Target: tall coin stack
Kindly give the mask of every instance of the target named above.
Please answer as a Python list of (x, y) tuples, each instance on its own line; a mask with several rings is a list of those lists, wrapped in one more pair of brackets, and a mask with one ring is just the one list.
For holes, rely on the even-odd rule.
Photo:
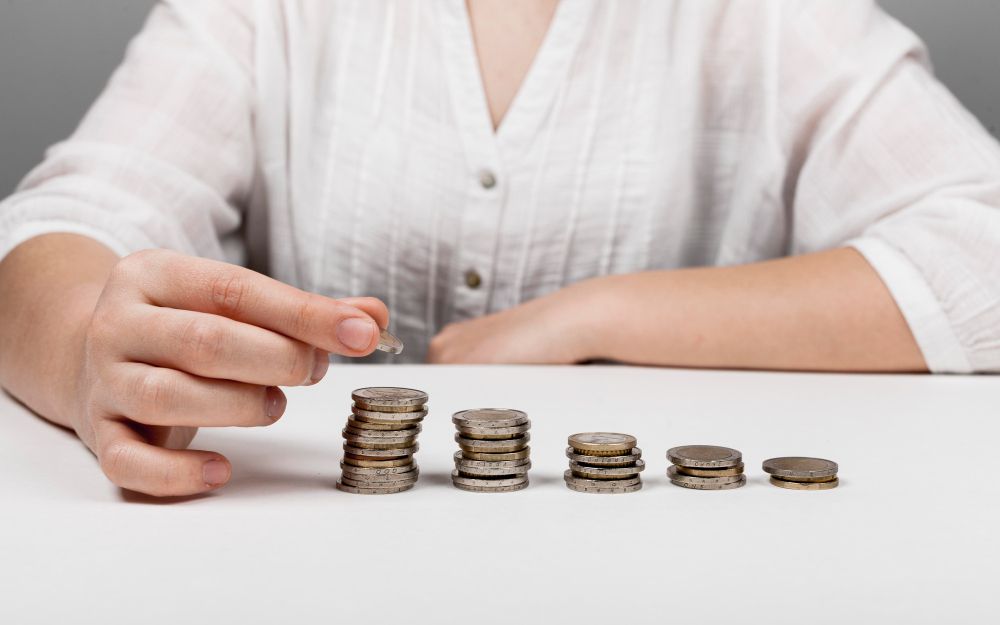
[(572, 434), (568, 439), (569, 446), (566, 451), (569, 462), (570, 469), (565, 472), (564, 479), (568, 488), (575, 491), (588, 493), (615, 494), (635, 492), (642, 488), (640, 473), (645, 469), (645, 464), (641, 457), (642, 452), (637, 446), (637, 438), (628, 434), (600, 432)]
[(458, 430), (454, 438), (462, 450), (454, 454), (455, 469), (452, 473), (452, 480), (455, 487), (466, 491), (495, 493), (519, 491), (529, 486), (528, 473), (531, 467), (530, 456), (530, 422), (526, 413), (511, 409), (475, 409), (456, 412), (451, 419)]
[(336, 485), (339, 490), (356, 494), (392, 494), (412, 489), (420, 473), (413, 457), (418, 449), (417, 438), (422, 429), (421, 422), (428, 413), (427, 406), (428, 396), (425, 392), (413, 389), (390, 387), (372, 387), (354, 390), (352, 412), (343, 431), (345, 455), (341, 464), (342, 476)]
[(689, 445), (669, 449), (666, 457), (673, 465), (668, 468), (667, 475), (672, 484), (685, 488), (699, 490), (727, 490), (739, 488), (746, 484), (741, 451), (725, 447), (702, 445)]
[(799, 457), (771, 458), (763, 462), (763, 470), (770, 475), (770, 484), (783, 488), (797, 490), (827, 490), (835, 488), (839, 485), (838, 466), (836, 462), (819, 458)]

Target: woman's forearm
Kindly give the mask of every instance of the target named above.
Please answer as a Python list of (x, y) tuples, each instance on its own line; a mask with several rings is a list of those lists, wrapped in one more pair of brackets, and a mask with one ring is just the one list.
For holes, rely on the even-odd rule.
[(71, 427), (70, 418), (77, 365), (82, 360), (77, 353), (83, 346), (82, 335), (107, 278), (118, 257), (106, 247), (86, 237), (66, 234), (51, 234), (32, 239), (18, 247), (0, 263), (0, 385), (39, 414), (61, 425)]
[(838, 371), (927, 371), (924, 359), (892, 296), (868, 262), (854, 249), (837, 250), (743, 266), (650, 272), (597, 279), (582, 286), (590, 291), (598, 315), (592, 356), (640, 364), (703, 367)]

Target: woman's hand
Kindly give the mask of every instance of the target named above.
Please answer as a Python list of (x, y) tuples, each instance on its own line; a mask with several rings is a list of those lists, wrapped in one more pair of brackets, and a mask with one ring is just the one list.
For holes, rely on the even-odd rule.
[(464, 363), (571, 364), (599, 357), (601, 350), (598, 344), (600, 333), (591, 330), (598, 324), (601, 290), (594, 280), (576, 284), (549, 295), (496, 314), (448, 325), (432, 340), (428, 353), (428, 362), (440, 364), (455, 364)]
[(268, 426), (281, 417), (287, 404), (284, 394), (276, 387), (315, 384), (327, 373), (329, 353), (360, 357), (373, 352), (379, 340), (379, 329), (388, 325), (386, 306), (374, 299), (333, 300), (301, 291), (244, 268), (165, 251), (145, 251), (122, 259), (113, 269), (85, 331), (82, 362), (76, 380), (77, 411), (71, 417), (73, 428), (98, 458), (105, 474), (120, 487), (159, 496), (183, 496), (209, 491), (228, 482), (232, 470), (227, 459), (215, 452), (184, 450), (199, 427)]

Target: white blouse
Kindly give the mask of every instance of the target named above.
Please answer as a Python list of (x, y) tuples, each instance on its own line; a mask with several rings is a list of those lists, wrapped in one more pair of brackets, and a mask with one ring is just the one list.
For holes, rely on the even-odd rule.
[(1000, 371), (1000, 147), (931, 75), (920, 40), (867, 0), (562, 0), (538, 57), (497, 133), (492, 130), (464, 0), (169, 0), (158, 5), (105, 92), (70, 139), (56, 146), (0, 209), (0, 255), (38, 234), (61, 231), (89, 235), (120, 253), (159, 246), (248, 265), (299, 287), (333, 296), (374, 295), (386, 301), (407, 348), (403, 360), (422, 360), (431, 337), (446, 323), (505, 309), (588, 277), (661, 268), (739, 264), (853, 244), (886, 281), (934, 372)]

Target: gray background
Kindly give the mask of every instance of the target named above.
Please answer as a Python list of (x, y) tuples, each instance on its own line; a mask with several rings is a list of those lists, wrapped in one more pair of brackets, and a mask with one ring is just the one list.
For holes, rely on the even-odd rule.
[[(20, 178), (40, 159), (46, 146), (68, 135), (98, 93), (121, 58), (126, 42), (140, 27), (153, 1), (145, 0), (0, 0), (0, 197), (10, 192)], [(961, 0), (952, 3), (939, 0), (883, 0), (883, 5), (926, 38), (940, 76), (996, 135), (1000, 132), (1000, 38), (993, 33), (1000, 24), (1000, 0)]]

